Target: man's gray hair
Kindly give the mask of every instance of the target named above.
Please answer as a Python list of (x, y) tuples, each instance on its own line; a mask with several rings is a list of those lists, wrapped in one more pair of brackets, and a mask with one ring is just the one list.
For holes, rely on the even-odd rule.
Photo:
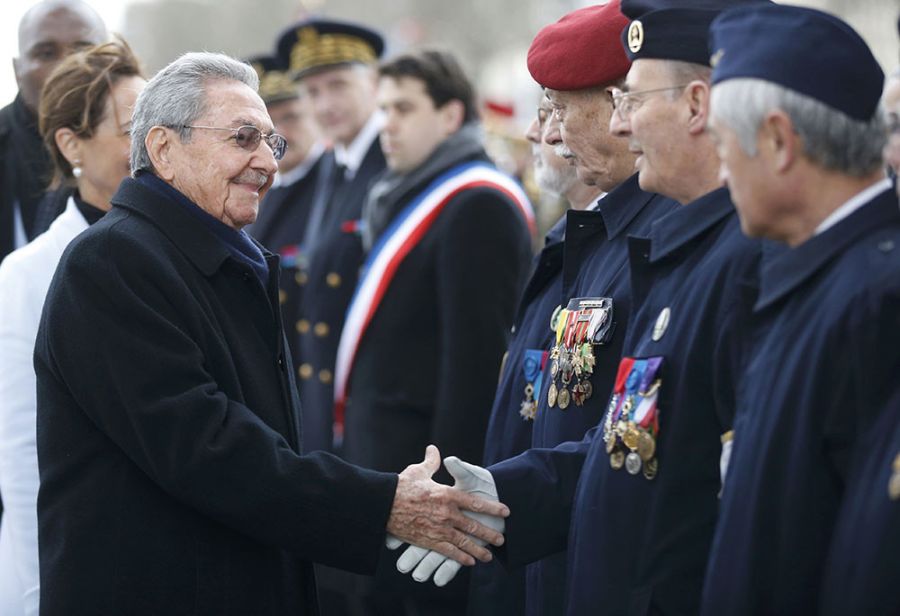
[(867, 122), (857, 120), (812, 98), (777, 84), (755, 78), (742, 78), (725, 81), (714, 86), (712, 97), (712, 114), (734, 131), (744, 152), (749, 156), (755, 156), (758, 132), (767, 113), (778, 108), (788, 115), (803, 143), (804, 155), (822, 168), (856, 177), (864, 177), (878, 170), (882, 164), (882, 151), (887, 139), (884, 113), (880, 105), (872, 119)]
[(177, 132), (182, 142), (190, 141), (191, 129), (184, 127), (192, 124), (206, 113), (209, 102), (205, 90), (206, 83), (213, 80), (239, 81), (257, 91), (259, 84), (258, 76), (253, 68), (224, 54), (203, 52), (192, 52), (183, 55), (171, 63), (151, 79), (137, 99), (132, 119), (130, 164), (132, 175), (140, 171), (153, 171), (153, 166), (146, 148), (145, 141), (150, 130), (155, 126), (169, 127)]

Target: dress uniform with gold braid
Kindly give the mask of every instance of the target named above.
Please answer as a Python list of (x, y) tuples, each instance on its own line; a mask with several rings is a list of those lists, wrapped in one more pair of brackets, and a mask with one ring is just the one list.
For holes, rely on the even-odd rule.
[[(301, 242), (294, 282), (302, 288), (301, 300), (294, 327), (298, 337), (298, 355), (297, 372), (304, 430), (304, 450), (329, 450), (333, 448), (334, 398), (333, 383), (336, 352), (347, 308), (354, 291), (363, 258), (362, 246), (358, 231), (363, 202), (372, 179), (385, 168), (385, 161), (376, 134), (362, 134), (356, 138), (371, 138), (360, 166), (352, 174), (339, 165), (333, 151), (322, 155), (309, 221)], [(288, 63), (290, 72), (296, 77), (318, 70), (354, 63), (374, 64), (383, 52), (384, 44), (380, 35), (362, 26), (316, 19), (302, 22), (286, 30), (278, 42), (278, 56)]]
[[(632, 307), (615, 381), (602, 421), (580, 442), (565, 443), (553, 449), (536, 449), (490, 468), (501, 500), (526, 516), (511, 515), (506, 522), (506, 544), (497, 552), (508, 564), (528, 563), (567, 548), (566, 614), (696, 614), (699, 608), (702, 581), (718, 508), (720, 437), (732, 427), (735, 390), (744, 358), (746, 307), (761, 256), (761, 244), (743, 236), (727, 189), (717, 189), (654, 221), (647, 236), (628, 238)], [(718, 10), (669, 9), (647, 12), (647, 2), (636, 7), (623, 0), (623, 13), (644, 23), (642, 42), (627, 49), (631, 59), (656, 58), (708, 64), (707, 28)], [(577, 318), (562, 333), (577, 336)]]
[[(300, 308), (301, 292), (304, 287), (298, 283), (299, 240), (304, 236), (309, 219), (318, 178), (322, 151), (320, 146), (314, 146), (306, 161), (300, 163), (300, 174), (292, 173), (293, 181), (271, 187), (260, 204), (257, 220), (246, 228), (247, 232), (270, 250), (282, 257), (279, 282), (281, 310), (286, 323), (292, 324)], [(246, 60), (256, 71), (260, 79), (259, 94), (267, 106), (299, 98), (299, 87), (288, 74), (286, 65), (273, 56), (258, 56)], [(289, 340), (294, 366), (300, 366), (298, 333), (291, 327), (286, 333)]]
[[(738, 398), (733, 444), (703, 596), (703, 613), (716, 616), (735, 614), (877, 614), (898, 613), (896, 550), (888, 560), (883, 550), (897, 547), (900, 486), (895, 438), (900, 385), (900, 206), (889, 179), (876, 179), (833, 212), (810, 238), (767, 261), (761, 271), (759, 295), (753, 309), (755, 340)], [(829, 14), (806, 8), (768, 4), (743, 7), (725, 13), (712, 24), (710, 49), (719, 60), (713, 72), (713, 85), (749, 78), (772, 83), (813, 100), (865, 126), (877, 115), (885, 75), (864, 41), (849, 25)], [(842, 512), (830, 560), (827, 554), (841, 507)], [(814, 151), (803, 154), (816, 166)]]

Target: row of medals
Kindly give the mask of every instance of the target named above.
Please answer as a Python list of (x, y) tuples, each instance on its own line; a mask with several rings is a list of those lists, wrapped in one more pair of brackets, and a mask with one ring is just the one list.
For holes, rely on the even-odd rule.
[[(649, 481), (656, 477), (658, 470), (658, 462), (655, 456), (656, 450), (656, 440), (652, 431), (642, 427), (629, 419), (635, 403), (632, 395), (625, 399), (620, 417), (613, 426), (613, 417), (620, 398), (620, 394), (613, 394), (607, 411), (603, 437), (610, 460), (610, 466), (615, 470), (625, 469), (631, 476), (640, 473)], [(651, 389), (658, 388), (660, 381), (656, 381)], [(652, 391), (647, 394), (652, 395)]]
[[(566, 410), (573, 401), (576, 406), (581, 406), (591, 397), (593, 392), (590, 380), (596, 361), (593, 351), (593, 345), (589, 342), (583, 342), (570, 349), (561, 343), (554, 346), (550, 355), (551, 363), (550, 372), (552, 381), (548, 391), (548, 404), (551, 408), (558, 405), (559, 409)], [(568, 387), (574, 378), (575, 382), (570, 391)], [(556, 385), (559, 376), (559, 386)]]

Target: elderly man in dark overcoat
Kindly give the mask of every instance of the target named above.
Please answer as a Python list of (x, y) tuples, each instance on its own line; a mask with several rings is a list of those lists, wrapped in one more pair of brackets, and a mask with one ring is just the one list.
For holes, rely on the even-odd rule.
[(38, 394), (38, 449), (41, 478), (38, 507), (42, 614), (273, 614), (316, 614), (313, 561), (363, 572), (373, 571), (387, 531), (402, 540), (437, 548), (470, 564), (491, 555), (465, 534), (500, 543), (503, 537), (462, 515), (460, 507), (500, 515), (509, 511), (497, 502), (478, 499), (430, 481), (440, 463), (437, 448), (429, 447), (425, 461), (396, 474), (362, 470), (321, 451), (303, 456), (298, 403), (277, 300), (278, 260), (241, 230), (256, 218), (259, 199), (270, 186), (285, 146), (257, 93), (258, 77), (251, 67), (220, 54), (183, 55), (153, 78), (137, 102), (132, 123), (132, 176), (123, 183), (106, 218), (74, 241), (64, 255), (47, 297), (35, 354)]

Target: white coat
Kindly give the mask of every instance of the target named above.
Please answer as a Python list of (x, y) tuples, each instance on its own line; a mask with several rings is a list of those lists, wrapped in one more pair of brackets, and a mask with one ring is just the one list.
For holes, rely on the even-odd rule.
[(0, 265), (0, 491), (4, 508), (0, 525), (0, 614), (14, 616), (38, 614), (39, 597), (38, 537), (36, 508), (39, 480), (36, 447), (36, 381), (32, 356), (45, 297), (64, 249), (88, 224), (70, 196), (66, 209), (45, 232), (29, 244), (8, 255)]

